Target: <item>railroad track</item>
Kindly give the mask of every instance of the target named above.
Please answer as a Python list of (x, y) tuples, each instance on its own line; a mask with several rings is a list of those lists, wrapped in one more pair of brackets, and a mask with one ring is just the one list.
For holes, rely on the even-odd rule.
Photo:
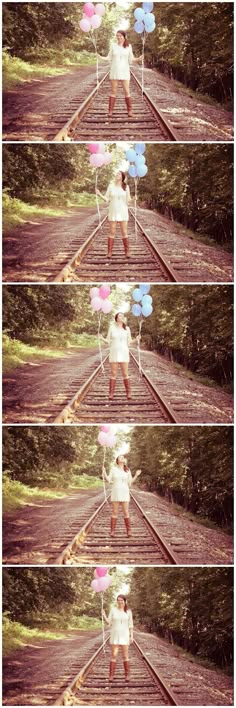
[(109, 354), (105, 356), (103, 363), (104, 371), (101, 364), (94, 370), (86, 381), (82, 383), (80, 387), (67, 404), (55, 418), (49, 418), (49, 422), (60, 424), (83, 423), (120, 423), (122, 413), (122, 423), (174, 423), (181, 422), (172, 407), (165, 399), (163, 395), (152, 382), (142, 368), (140, 373), (138, 362), (134, 354), (130, 352), (129, 374), (131, 385), (132, 399), (127, 399), (123, 382), (120, 372), (118, 374), (114, 398), (111, 402), (108, 397), (109, 373)]
[(58, 142), (71, 140), (80, 141), (88, 141), (92, 139), (96, 141), (111, 140), (130, 140), (135, 141), (146, 140), (150, 142), (159, 141), (177, 141), (178, 137), (175, 131), (163, 114), (155, 105), (145, 89), (142, 96), (142, 87), (140, 81), (131, 70), (131, 92), (134, 117), (128, 118), (122, 87), (119, 86), (115, 107), (112, 118), (108, 118), (108, 97), (110, 92), (109, 71), (99, 81), (98, 86), (93, 89), (82, 103), (80, 102), (73, 114), (55, 136), (54, 141)]
[(119, 515), (114, 537), (110, 537), (110, 516), (109, 501), (104, 500), (92, 515), (82, 526), (71, 541), (56, 559), (55, 565), (96, 564), (102, 563), (107, 565), (120, 564), (166, 565), (176, 565), (178, 561), (170, 546), (162, 536), (155, 528), (145, 512), (135, 498), (131, 491), (130, 509), (132, 534), (130, 538), (127, 538), (123, 519)]
[[(155, 246), (145, 228), (131, 209), (129, 209), (130, 218), (128, 232), (129, 232), (130, 258), (125, 257), (121, 235), (118, 227), (114, 245), (112, 259), (107, 259), (107, 241), (109, 233), (109, 223), (107, 215), (101, 220), (101, 224), (96, 227), (79, 248), (71, 257), (54, 279), (54, 282), (94, 282), (107, 278), (108, 273), (110, 282), (120, 282), (143, 280), (154, 282), (177, 282), (177, 277), (171, 265), (166, 259), (159, 248)], [(135, 231), (135, 222), (136, 222), (137, 235)]]
[(134, 641), (130, 648), (130, 682), (125, 682), (123, 663), (119, 654), (114, 679), (111, 684), (108, 679), (110, 654), (109, 649), (109, 637), (105, 641), (105, 645), (101, 645), (97, 650), (87, 661), (83, 667), (59, 697), (53, 705), (84, 705), (88, 706), (93, 705), (149, 705), (159, 706), (168, 705), (178, 705), (176, 698), (159, 671), (155, 668), (138, 643), (135, 634)]

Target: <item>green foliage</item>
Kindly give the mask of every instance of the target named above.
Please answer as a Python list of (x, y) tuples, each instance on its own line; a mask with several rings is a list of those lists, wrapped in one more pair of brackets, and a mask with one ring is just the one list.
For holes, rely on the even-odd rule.
[(10, 479), (10, 473), (5, 472), (3, 477), (2, 488), (2, 498), (3, 512), (6, 513), (19, 508), (26, 504), (33, 503), (42, 500), (53, 500), (64, 496), (63, 494), (57, 491), (45, 490), (41, 490), (37, 487), (32, 488), (19, 481)]
[(142, 469), (141, 484), (151, 492), (156, 492), (166, 498), (170, 502), (181, 505), (184, 509), (207, 519), (223, 527), (232, 528), (233, 516), (233, 433), (231, 427), (180, 427), (166, 427), (141, 426), (133, 428), (131, 437), (129, 457), (129, 463), (135, 470), (139, 465)]
[[(15, 227), (24, 223), (30, 219), (44, 217), (55, 217), (62, 216), (66, 213), (62, 209), (37, 206), (24, 203), (20, 199), (12, 198), (6, 190), (3, 194), (2, 206), (3, 208), (3, 228), (5, 233)], [(61, 200), (59, 204), (62, 204)]]
[(188, 651), (202, 659), (208, 659), (222, 668), (227, 669), (232, 666), (232, 652), (233, 648), (232, 635), (232, 589), (233, 573), (231, 568), (167, 568), (155, 568), (135, 568), (131, 580), (131, 590), (129, 601), (133, 611), (135, 620), (145, 626), (148, 630), (168, 639)]
[(34, 629), (25, 626), (18, 622), (13, 622), (9, 617), (6, 611), (3, 616), (2, 632), (3, 640), (3, 656), (6, 656), (13, 651), (17, 649), (22, 648), (27, 644), (32, 644), (34, 640), (38, 641), (53, 640), (60, 640), (65, 638), (62, 632), (49, 631), (45, 628), (44, 630)]
[(31, 64), (19, 58), (10, 56), (6, 50), (3, 50), (3, 57), (2, 65), (3, 75), (3, 86), (5, 91), (10, 90), (15, 86), (26, 81), (30, 81), (41, 78), (42, 79), (51, 76), (57, 76), (67, 72), (66, 69), (49, 66), (40, 66), (33, 63)]

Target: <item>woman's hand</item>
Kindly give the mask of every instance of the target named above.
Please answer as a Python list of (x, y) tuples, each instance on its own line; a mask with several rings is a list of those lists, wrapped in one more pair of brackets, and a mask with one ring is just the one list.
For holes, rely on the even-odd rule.
[(136, 338), (137, 343), (139, 344), (141, 340), (141, 336), (139, 334)]
[(136, 474), (137, 477), (141, 475), (142, 471), (143, 470), (138, 470), (137, 469)]
[(133, 641), (133, 635), (130, 635), (130, 642), (132, 645)]

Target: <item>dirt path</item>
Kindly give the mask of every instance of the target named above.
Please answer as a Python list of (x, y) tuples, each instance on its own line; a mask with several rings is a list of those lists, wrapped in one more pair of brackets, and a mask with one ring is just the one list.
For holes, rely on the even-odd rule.
[[(38, 642), (34, 641), (23, 649), (12, 652), (4, 661), (3, 670), (4, 687), (3, 692), (4, 697), (3, 705), (32, 705), (36, 706), (51, 705), (79, 671), (89, 657), (97, 648), (101, 642), (101, 635), (96, 632), (76, 632), (68, 632), (65, 640)], [(209, 669), (202, 665), (195, 663), (191, 656), (185, 656), (179, 648), (156, 636), (145, 632), (135, 631), (135, 638), (149, 659), (160, 672), (176, 696), (180, 705), (233, 705), (233, 679), (219, 670)], [(104, 656), (104, 662), (109, 666), (109, 649)]]
[[(36, 565), (54, 563), (57, 557), (105, 498), (102, 490), (80, 490), (70, 494), (62, 499), (28, 504), (22, 508), (10, 513), (4, 514), (3, 525), (3, 563), (15, 565), (24, 564)], [(233, 541), (231, 537), (219, 530), (211, 529), (186, 518), (183, 512), (158, 495), (149, 492), (133, 490), (134, 496), (147, 514), (149, 519), (175, 552), (180, 564), (229, 564), (233, 562)], [(109, 528), (111, 511), (110, 504), (107, 508), (107, 528)]]
[[(81, 377), (84, 382), (100, 362), (98, 352), (90, 349), (80, 349), (79, 352), (67, 352), (61, 359), (35, 364), (28, 364), (16, 369), (3, 377), (3, 423), (39, 423), (51, 421), (73, 396), (81, 385)], [(231, 394), (226, 393), (220, 388), (209, 387), (194, 380), (190, 372), (186, 375), (175, 365), (169, 362), (163, 357), (154, 353), (141, 351), (142, 367), (178, 414), (179, 422), (210, 423), (230, 423), (233, 419), (233, 399)], [(108, 386), (108, 381), (104, 378), (104, 386)], [(132, 350), (137, 357), (137, 349)], [(104, 349), (104, 357), (108, 350)]]
[[(92, 231), (97, 225), (97, 210), (90, 208), (70, 209), (65, 216), (41, 219), (37, 222), (28, 222), (6, 234), (3, 240), (3, 281), (8, 282), (45, 282), (54, 279), (56, 275), (85, 240), (87, 236), (87, 229)], [(233, 280), (233, 255), (227, 252), (200, 242), (196, 239), (186, 236), (181, 225), (153, 211), (139, 208), (137, 212), (137, 216), (155, 246), (160, 249), (179, 277), (179, 282), (229, 282)], [(106, 214), (106, 210), (102, 210), (102, 216)], [(91, 272), (91, 283), (94, 276)], [(132, 252), (130, 262), (132, 267)], [(78, 283), (80, 278), (78, 269)]]
[[(89, 93), (96, 85), (95, 67), (73, 67), (67, 74), (29, 82), (5, 93), (3, 99), (3, 140), (28, 141), (51, 140), (67, 121)], [(233, 130), (233, 115), (223, 109), (205, 103), (198, 98), (197, 94), (193, 98), (187, 94), (185, 90), (159, 72), (149, 69), (145, 69), (145, 87), (156, 104), (170, 120), (177, 131), (180, 140), (215, 140), (219, 141), (232, 140)], [(140, 69), (135, 66), (134, 72), (140, 80), (141, 74)], [(106, 71), (103, 65), (99, 71), (102, 77)], [(113, 130), (110, 139), (114, 140)]]

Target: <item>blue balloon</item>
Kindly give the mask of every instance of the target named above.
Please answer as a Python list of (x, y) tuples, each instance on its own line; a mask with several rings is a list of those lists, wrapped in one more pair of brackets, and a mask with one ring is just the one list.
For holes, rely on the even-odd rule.
[(144, 19), (145, 27), (146, 25), (147, 24), (153, 24), (155, 21), (155, 15), (152, 13), (150, 12), (146, 14)]
[(153, 300), (151, 295), (145, 294), (144, 296), (143, 294), (142, 301), (142, 306), (143, 306), (147, 304), (152, 304), (152, 300)]
[(151, 286), (152, 285), (143, 283), (139, 285), (139, 288), (142, 293), (142, 295), (146, 295), (149, 291)]
[(135, 164), (137, 167), (145, 164), (145, 157), (142, 155), (137, 155), (135, 159)]
[(130, 165), (130, 167), (128, 169), (128, 173), (130, 176), (134, 178), (138, 176), (137, 171), (137, 169), (135, 165)]
[(151, 304), (145, 304), (142, 308), (142, 313), (144, 317), (147, 317), (151, 315), (153, 311), (153, 308)]
[(145, 27), (147, 33), (152, 33), (150, 32), (154, 31), (155, 27), (156, 27), (155, 22), (154, 24), (149, 26), (149, 25)]
[(153, 7), (153, 2), (143, 2), (142, 5), (143, 9), (145, 13), (150, 13), (152, 11)]
[(134, 16), (137, 21), (141, 21), (144, 20), (145, 15), (145, 11), (141, 8), (136, 8), (134, 12)]
[(132, 293), (132, 295), (133, 299), (137, 302), (141, 301), (142, 297), (142, 293), (140, 289), (139, 288), (135, 288)]
[(143, 22), (136, 22), (134, 26), (134, 29), (136, 33), (141, 34), (143, 32), (145, 28)]
[(136, 155), (136, 151), (133, 149), (131, 148), (126, 151), (126, 159), (130, 162), (134, 162)]
[(140, 305), (138, 304), (134, 304), (131, 309), (131, 310), (133, 314), (133, 315), (137, 317), (141, 315), (142, 309)]
[(143, 143), (138, 143), (136, 144), (135, 145), (135, 152), (138, 154), (142, 154), (144, 153), (146, 149), (146, 145)]
[(143, 177), (147, 174), (148, 170), (147, 166), (144, 164), (140, 164), (142, 165), (137, 166), (137, 176), (139, 177)]

